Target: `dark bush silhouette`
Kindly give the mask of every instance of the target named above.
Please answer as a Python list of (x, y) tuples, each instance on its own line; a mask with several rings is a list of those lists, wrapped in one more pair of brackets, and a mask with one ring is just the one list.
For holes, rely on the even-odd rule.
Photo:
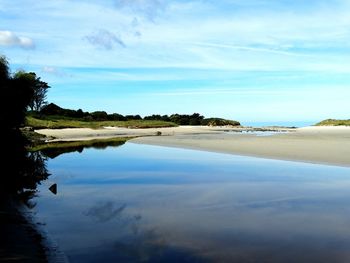
[(42, 81), (40, 77), (37, 77), (36, 73), (32, 72), (27, 73), (23, 71), (19, 71), (14, 75), (14, 79), (21, 79), (25, 80), (32, 90), (33, 92), (31, 99), (28, 105), (31, 110), (34, 111), (39, 111), (43, 106), (47, 104), (46, 97), (47, 99), (47, 92), (50, 87), (46, 82)]
[(40, 115), (33, 115), (37, 117), (50, 116), (62, 116), (70, 118), (84, 118), (85, 116), (89, 116), (90, 114), (86, 112), (84, 112), (80, 109), (77, 110), (77, 111), (69, 109), (64, 109), (53, 103), (49, 103), (51, 104), (45, 105), (42, 109), (41, 108)]
[(40, 112), (41, 113), (45, 115), (64, 115), (64, 109), (53, 103), (50, 103), (42, 108)]
[(104, 121), (108, 120), (108, 114), (104, 111), (96, 111), (94, 112), (93, 112), (90, 114), (93, 120), (98, 121)]
[(200, 125), (202, 120), (204, 119), (204, 116), (203, 116), (198, 113), (194, 113), (191, 115), (187, 115), (173, 114), (169, 117), (170, 121), (180, 125)]
[(108, 120), (113, 121), (125, 121), (127, 120), (126, 117), (123, 116), (123, 115), (116, 113), (112, 113), (114, 114), (109, 114), (108, 116)]
[(127, 115), (124, 117), (128, 120), (142, 120), (142, 117), (139, 115)]
[(8, 64), (6, 58), (0, 56), (0, 92), (1, 90), (0, 117), (1, 124), (0, 135), (4, 139), (1, 146), (4, 153), (0, 159), (2, 172), (1, 171), (0, 195), (3, 196), (8, 194), (13, 195), (30, 197), (35, 190), (37, 183), (48, 176), (45, 165), (45, 159), (39, 154), (27, 152), (25, 146), (28, 143), (21, 133), (19, 129), (23, 122), (25, 117), (26, 110), (34, 94), (32, 85), (29, 79), (23, 75), (18, 75), (14, 77), (10, 76)]
[(154, 114), (150, 116), (146, 116), (145, 115), (144, 120), (162, 120), (162, 116), (160, 115), (156, 115)]
[[(40, 110), (40, 115), (37, 115), (33, 113), (31, 113), (34, 117), (41, 118), (45, 118), (45, 116), (50, 116), (63, 117), (75, 119), (80, 119), (86, 121), (124, 121), (128, 119), (122, 115), (117, 113), (109, 114), (108, 114), (104, 111), (96, 111), (91, 113), (87, 112), (85, 112), (81, 109), (75, 110), (61, 108), (61, 107), (53, 103), (50, 103), (42, 108), (41, 112)], [(138, 115), (136, 116), (130, 115), (130, 119), (139, 119), (142, 118)]]
[(34, 92), (30, 82), (27, 78), (20, 76), (12, 78), (9, 73), (7, 60), (3, 57), (0, 57), (0, 69), (1, 73), (0, 86), (1, 95), (0, 112), (0, 122), (2, 126), (2, 129), (14, 129), (19, 127), (24, 121), (25, 113), (29, 103), (32, 99)]

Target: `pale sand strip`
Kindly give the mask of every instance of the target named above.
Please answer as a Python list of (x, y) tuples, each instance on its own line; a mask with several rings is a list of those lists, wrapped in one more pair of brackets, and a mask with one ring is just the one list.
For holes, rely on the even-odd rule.
[[(182, 126), (184, 127), (141, 129), (113, 128), (99, 129), (95, 130), (91, 129), (71, 129), (49, 130), (38, 130), (39, 133), (56, 137), (55, 141), (66, 141), (87, 140), (101, 138), (123, 137), (130, 136), (148, 136), (134, 139), (130, 142), (155, 145), (176, 147), (211, 151), (267, 158), (288, 160), (317, 163), (345, 166), (350, 166), (350, 127), (309, 127), (297, 129), (292, 132), (269, 136), (260, 137), (252, 134), (243, 134), (232, 132), (223, 132), (228, 130), (237, 131), (238, 128), (214, 127)], [(167, 136), (152, 136), (158, 131)]]
[(35, 130), (36, 132), (50, 137), (56, 138), (49, 141), (68, 141), (87, 140), (105, 138), (121, 137), (140, 136), (152, 136), (159, 132), (163, 135), (175, 135), (196, 134), (219, 133), (230, 130), (235, 131), (239, 131), (247, 128), (212, 127), (204, 126), (178, 126), (180, 127), (158, 128), (132, 129), (126, 128), (110, 127), (106, 127), (102, 129), (78, 128), (54, 129), (45, 129)]
[(285, 133), (277, 135), (261, 137), (253, 135), (216, 134), (210, 135), (199, 135), (187, 136), (183, 135), (164, 137), (146, 137), (133, 139), (132, 142), (137, 143), (184, 148), (202, 150), (266, 158), (296, 161), (334, 165), (345, 166), (350, 167), (350, 127), (310, 127), (298, 129), (295, 132)]

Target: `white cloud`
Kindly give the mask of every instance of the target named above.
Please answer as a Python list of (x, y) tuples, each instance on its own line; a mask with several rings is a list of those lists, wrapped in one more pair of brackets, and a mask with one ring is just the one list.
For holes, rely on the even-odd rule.
[(14, 33), (10, 31), (0, 31), (0, 45), (7, 46), (17, 46), (23, 48), (29, 49), (33, 49), (35, 46), (33, 40), (27, 37), (18, 36)]
[(166, 2), (161, 0), (115, 0), (116, 7), (119, 9), (128, 9), (133, 12), (138, 14), (152, 21), (162, 12), (164, 11), (166, 6)]
[[(297, 0), (300, 10), (293, 8), (291, 2), (285, 1), (256, 0), (210, 1), (119, 0), (95, 2), (91, 1), (76, 1), (62, 0), (58, 2), (47, 1), (39, 4), (28, 5), (28, 17), (23, 16), (20, 6), (27, 6), (28, 0), (18, 0), (16, 5), (4, 0), (0, 0), (0, 6), (9, 6), (8, 11), (15, 19), (1, 17), (0, 21), (3, 26), (19, 33), (26, 22), (27, 35), (35, 36), (36, 42), (40, 42), (40, 51), (30, 61), (41, 66), (52, 65), (59, 67), (172, 67), (240, 70), (283, 70), (350, 71), (350, 65), (350, 33), (349, 5), (315, 5), (309, 4), (305, 10), (300, 6), (301, 0)], [(20, 55), (10, 54), (16, 61), (24, 58)], [(146, 17), (156, 17), (155, 21), (151, 21)], [(270, 8), (260, 8), (263, 4)], [(286, 2), (290, 4), (281, 8)]]
[(41, 72), (45, 73), (58, 77), (71, 77), (74, 75), (70, 74), (69, 74), (60, 69), (56, 67), (50, 66), (44, 66), (41, 68)]
[(43, 72), (55, 74), (57, 72), (57, 68), (48, 66), (44, 66), (42, 69)]
[(85, 37), (86, 40), (91, 44), (95, 46), (104, 48), (105, 49), (110, 50), (114, 48), (115, 44), (117, 44), (122, 47), (126, 47), (125, 43), (123, 41), (120, 37), (118, 37), (113, 33), (107, 30), (101, 29)]

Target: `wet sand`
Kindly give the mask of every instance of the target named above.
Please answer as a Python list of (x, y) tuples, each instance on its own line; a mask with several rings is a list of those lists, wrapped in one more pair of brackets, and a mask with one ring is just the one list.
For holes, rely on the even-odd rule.
[[(199, 126), (180, 126), (180, 127), (149, 129), (108, 128), (95, 130), (91, 129), (72, 129), (50, 130), (42, 130), (36, 131), (42, 134), (55, 137), (54, 141), (64, 141), (85, 140), (103, 138), (135, 136), (145, 136), (131, 140), (132, 143), (136, 143), (201, 150), (276, 159), (317, 163), (333, 165), (350, 166), (350, 127), (308, 127), (296, 129), (283, 129), (283, 133), (271, 135), (267, 132), (258, 135), (250, 132), (246, 132), (247, 128), (208, 127)], [(158, 130), (163, 136), (154, 136)], [(269, 136), (259, 136), (264, 134)]]

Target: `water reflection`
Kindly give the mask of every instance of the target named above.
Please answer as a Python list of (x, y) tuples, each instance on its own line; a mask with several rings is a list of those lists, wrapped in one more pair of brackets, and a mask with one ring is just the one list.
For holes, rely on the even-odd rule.
[(48, 161), (48, 167), (52, 175), (49, 179), (61, 182), (58, 196), (53, 196), (44, 185), (40, 188), (40, 195), (37, 199), (37, 216), (46, 223), (49, 231), (72, 262), (348, 262), (350, 258), (350, 208), (347, 203), (350, 198), (350, 169), (346, 168), (259, 159), (220, 154), (140, 145), (127, 144), (122, 147), (110, 148), (100, 151), (89, 149), (80, 154), (70, 153)]
[[(118, 204), (111, 201), (105, 202), (100, 202), (90, 208), (82, 214), (89, 217), (96, 223), (103, 224), (111, 220), (110, 225), (105, 225), (113, 234), (115, 241), (111, 240), (110, 244), (106, 243), (100, 246), (94, 247), (94, 253), (87, 255), (86, 251), (73, 252), (70, 257), (72, 261), (97, 262), (97, 261), (110, 262), (206, 262), (187, 248), (173, 247), (167, 243), (166, 237), (156, 227), (145, 226), (142, 215), (137, 213), (127, 212), (127, 204)], [(102, 256), (102, 251), (104, 251)]]
[(16, 199), (21, 199), (29, 205), (29, 201), (35, 193), (38, 184), (49, 176), (46, 166), (46, 158), (38, 152), (29, 152), (25, 149), (27, 144), (26, 140), (18, 130), (11, 130), (6, 132), (2, 131), (2, 138), (5, 138), (2, 145), (3, 154), (1, 158), (1, 166), (2, 172), (0, 190), (1, 200)]
[(99, 149), (105, 149), (108, 147), (117, 147), (122, 145), (126, 142), (124, 141), (100, 141), (97, 140), (93, 141), (72, 142), (58, 143), (50, 143), (51, 147), (48, 147), (41, 150), (41, 154), (52, 159), (56, 158), (57, 157), (62, 154), (75, 152), (82, 153), (84, 149), (90, 149), (88, 148)]
[(117, 207), (116, 208), (114, 203), (110, 201), (106, 202), (100, 203), (92, 207), (85, 212), (83, 214), (92, 218), (97, 222), (103, 223), (115, 218), (122, 213), (122, 211), (126, 208), (126, 204), (123, 204)]
[[(27, 142), (18, 129), (5, 127), (1, 127), (0, 133), (2, 152), (0, 163), (1, 170), (0, 183), (0, 261), (3, 262), (23, 262), (43, 262), (45, 257), (45, 252), (40, 245), (41, 237), (22, 215), (17, 210), (17, 204), (25, 204), (32, 209), (36, 204), (30, 200), (35, 196), (37, 185), (49, 176), (46, 167), (46, 158), (38, 153), (31, 153), (26, 151), (26, 146)], [(3, 123), (7, 121), (2, 119)]]

